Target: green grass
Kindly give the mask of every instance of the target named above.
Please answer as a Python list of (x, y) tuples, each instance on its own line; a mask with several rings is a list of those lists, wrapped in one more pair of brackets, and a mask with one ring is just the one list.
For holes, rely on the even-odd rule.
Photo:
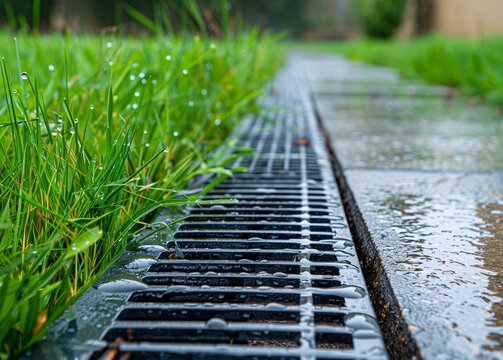
[(284, 47), (288, 49), (313, 51), (332, 52), (344, 55), (353, 60), (397, 68), (404, 77), (423, 80), (427, 82), (457, 87), (463, 92), (471, 96), (475, 96), (499, 106), (503, 106), (503, 37), (497, 37), (478, 39), (452, 39), (437, 35), (431, 35), (426, 37), (405, 41), (368, 41), (346, 42), (302, 43), (285, 43)]
[(258, 110), (255, 100), (280, 64), (273, 38), (252, 32), (216, 42), (191, 36), (128, 38), (118, 36), (18, 35), (16, 41), (10, 33), (0, 33), (2, 83), (0, 108), (0, 325), (0, 358), (15, 357), (41, 339), (50, 325), (92, 283), (126, 246), (133, 232), (154, 212), (162, 207), (197, 202), (198, 194), (180, 198), (181, 192), (196, 175), (215, 173), (218, 180), (231, 173), (223, 167), (232, 159), (221, 150), (227, 136), (244, 114)]

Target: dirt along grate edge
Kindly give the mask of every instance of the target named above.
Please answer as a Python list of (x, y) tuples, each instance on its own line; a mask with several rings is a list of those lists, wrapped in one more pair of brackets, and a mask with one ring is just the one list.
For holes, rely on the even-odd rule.
[(237, 142), (256, 149), (254, 154), (238, 159), (234, 165), (245, 166), (250, 170), (223, 182), (207, 195), (205, 199), (232, 198), (238, 202), (202, 205), (187, 209), (188, 216), (173, 233), (161, 232), (148, 239), (135, 251), (126, 251), (97, 284), (88, 290), (51, 330), (46, 340), (24, 357), (34, 358), (151, 359), (386, 359), (387, 355), (360, 267), (324, 140), (319, 131), (305, 82), (294, 63), (290, 63), (276, 79), (272, 91), (262, 99), (265, 108), (270, 109), (265, 115), (248, 118), (233, 136)]

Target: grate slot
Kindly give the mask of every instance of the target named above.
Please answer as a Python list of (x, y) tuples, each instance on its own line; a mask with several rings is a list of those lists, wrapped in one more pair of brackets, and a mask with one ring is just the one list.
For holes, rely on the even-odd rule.
[(201, 309), (189, 308), (164, 308), (142, 307), (130, 307), (122, 310), (119, 314), (116, 320), (129, 321), (171, 321), (175, 322), (186, 321), (201, 321), (206, 322), (214, 318), (218, 318), (227, 322), (248, 323), (282, 323), (295, 324), (299, 322), (300, 318), (300, 313), (296, 310), (276, 310), (272, 311), (264, 309), (251, 309), (237, 310), (233, 308), (209, 309), (205, 308)]
[[(295, 261), (298, 257), (299, 252), (277, 251), (272, 252), (270, 251), (239, 251), (241, 252), (223, 250), (211, 251), (184, 250), (183, 252), (185, 260), (238, 260), (245, 259), (257, 261), (257, 260), (280, 261)], [(159, 255), (159, 259), (167, 259), (169, 258), (174, 254), (171, 252), (165, 252)]]
[[(151, 348), (146, 350), (136, 351), (125, 351), (126, 356), (125, 359), (132, 360), (300, 360), (300, 357), (285, 355), (276, 356), (272, 355), (252, 355), (248, 356), (244, 355), (234, 355), (225, 353), (213, 354), (209, 354), (206, 352), (196, 352), (193, 350), (185, 350), (181, 352), (174, 349), (169, 349), (155, 350)], [(98, 356), (91, 358), (94, 360), (99, 358)]]
[[(286, 250), (278, 251), (258, 251), (254, 250), (246, 251), (233, 251), (218, 249), (214, 251), (202, 250), (183, 250), (184, 260), (240, 260), (245, 259), (255, 261), (298, 261), (303, 258), (307, 258), (312, 262), (325, 262), (338, 261), (337, 255), (330, 253), (316, 253), (304, 255), (301, 251), (290, 251)], [(159, 259), (171, 259), (176, 257), (176, 252), (164, 252), (159, 255)]]
[(186, 287), (187, 289), (176, 291), (167, 289), (165, 290), (154, 290), (136, 291), (132, 293), (128, 301), (133, 302), (173, 303), (204, 303), (208, 302), (219, 303), (229, 303), (266, 304), (274, 302), (286, 305), (300, 305), (300, 293), (291, 292), (249, 291), (251, 290), (244, 291), (220, 290), (199, 290)]
[[(297, 195), (289, 195), (279, 196), (275, 194), (272, 195), (260, 194), (243, 195), (243, 194), (236, 193), (234, 194), (229, 194), (223, 195), (226, 197), (228, 196), (240, 202), (238, 203), (245, 202), (251, 202), (249, 201), (255, 202), (259, 201), (270, 202), (298, 202), (303, 201), (301, 197)], [(222, 199), (222, 195), (208, 195), (202, 198), (205, 200), (213, 200)], [(324, 200), (324, 197), (317, 197), (316, 199)]]
[[(301, 188), (300, 186), (296, 187), (281, 186), (260, 188), (254, 187), (239, 187), (220, 187), (216, 189), (211, 192), (212, 196), (218, 197), (222, 197), (233, 196), (233, 194), (238, 194), (242, 196), (264, 195), (285, 196), (297, 196), (299, 191)], [(321, 197), (325, 197), (325, 191), (321, 188), (308, 188), (308, 192), (313, 195), (317, 195)]]
[(227, 208), (223, 206), (217, 206), (210, 209), (201, 209), (195, 208), (191, 210), (191, 214), (205, 214), (212, 215), (231, 214), (239, 213), (245, 215), (275, 215), (282, 216), (295, 215), (299, 215), (306, 214), (310, 216), (330, 216), (331, 212), (327, 210), (312, 210), (305, 212), (301, 209), (290, 209), (286, 208), (282, 209), (272, 208), (268, 208), (263, 206), (255, 208), (241, 208), (237, 207), (231, 208)]
[[(300, 279), (287, 277), (283, 278), (262, 276), (236, 276), (235, 274), (231, 276), (220, 275), (216, 276), (204, 275), (176, 275), (170, 274), (167, 276), (146, 276), (141, 280), (146, 284), (154, 286), (186, 285), (191, 286), (201, 286), (232, 287), (255, 287), (266, 286), (274, 288), (292, 288), (296, 289), (300, 287)], [(340, 282), (333, 280), (320, 280), (318, 287), (340, 286)]]
[[(179, 238), (207, 239), (248, 239), (254, 237), (260, 236), (265, 239), (271, 240), (278, 239), (282, 240), (287, 239), (293, 239), (298, 238), (298, 233), (290, 232), (272, 232), (274, 231), (264, 232), (259, 230), (253, 231), (248, 230), (238, 231), (239, 230), (233, 231), (178, 231), (174, 237), (178, 239)], [(319, 239), (329, 239), (330, 237), (325, 236)]]
[[(259, 208), (286, 209), (302, 207), (301, 202), (293, 200), (291, 201), (274, 202), (266, 201), (242, 201), (230, 203), (225, 203), (220, 205), (202, 204), (197, 206), (201, 208), (218, 209), (223, 209), (227, 208), (231, 209), (252, 208), (256, 207)], [(316, 209), (328, 209), (327, 205), (324, 203), (309, 202), (309, 206)]]
[(323, 226), (317, 225), (319, 226), (309, 226), (309, 230), (313, 232), (322, 232), (333, 233), (333, 230), (331, 226)]
[(316, 332), (316, 347), (326, 349), (353, 349), (354, 347), (352, 336), (349, 334), (342, 333), (322, 332)]
[[(228, 262), (224, 263), (204, 262), (189, 262), (180, 260), (178, 261), (161, 261), (153, 265), (149, 268), (149, 272), (206, 272), (229, 273), (239, 273), (244, 272), (253, 273), (266, 272), (271, 274), (279, 272), (289, 274), (300, 274), (300, 264), (280, 263), (252, 263), (244, 262), (238, 263)], [(324, 269), (327, 272), (323, 274), (331, 275), (329, 270), (324, 268), (330, 268), (332, 267), (320, 267), (319, 272), (323, 273)], [(334, 268), (338, 271), (338, 270), (337, 267)]]
[(237, 345), (243, 345), (275, 347), (295, 347), (299, 346), (300, 332), (288, 331), (273, 331), (257, 329), (253, 330), (233, 330), (207, 329), (203, 328), (195, 329), (186, 328), (158, 327), (153, 328), (147, 327), (116, 327), (108, 330), (103, 337), (105, 341), (114, 342), (117, 338), (126, 339), (130, 342), (139, 342), (146, 341), (151, 342), (174, 343), (184, 344), (189, 343)]
[(344, 326), (344, 319), (347, 314), (338, 312), (315, 312), (314, 315), (314, 320), (316, 325), (331, 326), (341, 327)]
[(314, 305), (327, 306), (334, 306), (341, 307), (345, 305), (345, 299), (344, 297), (330, 294), (331, 295), (323, 294), (313, 294), (313, 301)]
[(322, 251), (328, 251), (332, 250), (334, 246), (332, 244), (328, 243), (311, 243), (310, 246), (311, 248)]
[(206, 229), (207, 230), (213, 230), (217, 229), (224, 230), (235, 230), (244, 231), (248, 230), (271, 231), (302, 231), (302, 226), (294, 224), (274, 223), (269, 223), (265, 222), (253, 223), (227, 223), (229, 222), (221, 223), (211, 223), (205, 222), (184, 224), (179, 227), (179, 231), (186, 231)]
[[(236, 223), (251, 222), (259, 222), (288, 223), (299, 223), (306, 219), (304, 219), (301, 217), (290, 216), (272, 215), (257, 215), (253, 216), (239, 215), (208, 215), (206, 216), (193, 216), (185, 218), (185, 222), (191, 223), (196, 222), (194, 223), (206, 222), (214, 224), (231, 223), (238, 222)], [(336, 219), (324, 218), (311, 218), (309, 222), (316, 224), (329, 224), (331, 220), (335, 220)]]
[(340, 275), (340, 271), (338, 267), (334, 266), (326, 265), (311, 265), (310, 270), (311, 274), (320, 275)]
[(341, 281), (332, 279), (312, 279), (311, 282), (314, 287), (321, 288), (329, 288), (341, 286)]
[[(179, 239), (175, 242), (171, 241), (167, 243), (167, 248), (173, 250), (177, 247), (181, 249), (194, 249), (198, 248), (211, 249), (261, 249), (265, 250), (276, 249), (280, 250), (291, 249), (300, 249), (302, 243), (293, 241), (285, 242), (276, 241), (272, 242), (263, 240), (259, 241), (250, 240), (244, 241), (233, 241), (229, 240), (225, 241), (215, 240), (207, 240)], [(316, 249), (321, 250), (332, 250), (332, 245), (328, 244), (316, 244)]]

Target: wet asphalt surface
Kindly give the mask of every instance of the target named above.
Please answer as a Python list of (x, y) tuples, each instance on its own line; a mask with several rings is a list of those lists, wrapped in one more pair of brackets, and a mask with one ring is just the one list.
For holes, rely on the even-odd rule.
[(499, 110), (485, 105), (475, 105), (460, 97), (454, 97), (451, 90), (436, 86), (419, 85), (400, 78), (393, 70), (353, 63), (333, 55), (298, 55), (294, 57), (302, 63), (309, 79), (319, 112), (345, 176), (383, 264), (409, 334), (416, 343), (422, 356), (427, 359), (503, 359), (503, 116)]

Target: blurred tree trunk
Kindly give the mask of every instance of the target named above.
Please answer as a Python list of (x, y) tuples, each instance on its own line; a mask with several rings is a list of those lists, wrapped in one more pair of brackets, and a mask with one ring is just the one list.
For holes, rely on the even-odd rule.
[(426, 33), (432, 30), (432, 23), (433, 19), (434, 5), (432, 0), (417, 0), (416, 23), (416, 34), (419, 35)]
[(63, 31), (68, 28), (75, 32), (96, 30), (99, 28), (99, 24), (95, 17), (95, 9), (93, 1), (71, 0), (55, 0), (54, 12), (52, 18), (52, 28)]

